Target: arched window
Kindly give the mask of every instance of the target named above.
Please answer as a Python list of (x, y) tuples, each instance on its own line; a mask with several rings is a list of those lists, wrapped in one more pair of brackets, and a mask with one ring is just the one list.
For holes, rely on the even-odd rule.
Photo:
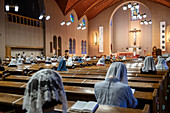
[(70, 37), (69, 42), (69, 54), (72, 54), (72, 39)]
[(75, 51), (76, 47), (76, 42), (74, 38), (73, 41), (73, 54), (77, 53), (75, 52), (76, 50)]
[(83, 50), (84, 46), (83, 48), (84, 42), (82, 39), (81, 46), (81, 53), (84, 54), (84, 48)]
[(53, 54), (56, 55), (57, 55), (57, 37), (55, 36), (53, 36)]
[(58, 38), (58, 56), (61, 56), (62, 54), (62, 40), (60, 36)]
[(86, 41), (84, 41), (84, 54), (87, 54), (86, 49)]

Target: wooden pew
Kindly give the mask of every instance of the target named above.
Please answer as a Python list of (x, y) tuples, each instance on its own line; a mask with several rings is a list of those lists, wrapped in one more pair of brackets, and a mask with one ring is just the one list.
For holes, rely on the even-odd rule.
[[(137, 113), (135, 112), (142, 113), (149, 113), (150, 111), (150, 106), (146, 104), (143, 110), (139, 109), (126, 108), (116, 107), (104, 105), (99, 105), (99, 106), (96, 111), (95, 113), (106, 113), (110, 112), (123, 113), (128, 113), (126, 112), (133, 113)], [(23, 99), (23, 95), (19, 95), (6, 93), (0, 93), (0, 103), (3, 104), (13, 106), (22, 108), (20, 107), (22, 107)], [(59, 105), (55, 106), (54, 110), (57, 111), (62, 111), (62, 105)], [(75, 102), (73, 101), (67, 101), (68, 107), (69, 109)], [(68, 112), (72, 112), (70, 111), (68, 110)], [(23, 112), (25, 112), (24, 110)], [(6, 99), (7, 98), (9, 99)]]

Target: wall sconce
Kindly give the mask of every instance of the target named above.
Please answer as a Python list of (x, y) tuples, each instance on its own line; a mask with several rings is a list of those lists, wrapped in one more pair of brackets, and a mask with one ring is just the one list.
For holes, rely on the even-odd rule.
[(96, 31), (94, 34), (94, 45), (98, 45), (98, 35)]
[(19, 6), (17, 5), (5, 5), (5, 10), (8, 11), (11, 9), (9, 8), (14, 8), (14, 11), (17, 12), (18, 12), (19, 8)]
[(61, 25), (65, 25), (65, 21), (63, 21), (62, 20)]
[(50, 16), (49, 15), (45, 15), (45, 11), (44, 10), (40, 16), (39, 15), (39, 20), (42, 20), (44, 18), (47, 20), (51, 19), (50, 18)]
[(69, 20), (66, 24), (67, 26), (71, 25), (71, 22)]

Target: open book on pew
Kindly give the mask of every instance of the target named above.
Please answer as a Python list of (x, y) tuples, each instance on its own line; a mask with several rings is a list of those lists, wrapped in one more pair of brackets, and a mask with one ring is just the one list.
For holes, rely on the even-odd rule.
[(95, 112), (98, 107), (99, 106), (97, 102), (91, 101), (87, 102), (83, 101), (78, 101), (68, 110), (73, 111), (78, 112), (76, 111), (81, 112), (88, 112), (92, 113)]

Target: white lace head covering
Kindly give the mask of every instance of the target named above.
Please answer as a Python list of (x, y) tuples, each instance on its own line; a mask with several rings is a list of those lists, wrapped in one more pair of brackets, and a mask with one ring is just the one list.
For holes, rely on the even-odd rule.
[(71, 57), (69, 57), (66, 63), (66, 65), (71, 66), (74, 64)]
[(58, 62), (59, 62), (63, 59), (62, 58), (60, 55), (58, 58)]
[(105, 65), (105, 59), (104, 58), (100, 58), (97, 63), (97, 65), (102, 64), (100, 65)]
[(126, 56), (123, 56), (123, 60), (126, 60)]
[(156, 71), (155, 63), (154, 60), (152, 56), (149, 56), (145, 58), (144, 63), (144, 67), (142, 67), (142, 71), (145, 72), (149, 72), (149, 70), (152, 71)]
[(16, 65), (17, 67), (17, 63), (16, 59), (11, 59), (11, 61), (8, 66), (12, 65)]
[(97, 59), (95, 55), (93, 58), (93, 59)]
[(160, 70), (168, 69), (168, 67), (164, 58), (159, 58), (156, 66), (156, 69), (162, 69)]
[(31, 61), (29, 57), (27, 57), (25, 63), (31, 63)]
[(62, 103), (63, 107), (63, 112), (66, 113), (67, 107), (67, 100), (63, 84), (60, 76), (56, 71), (49, 69), (42, 69), (34, 74), (28, 82), (27, 86), (26, 87), (24, 95), (23, 106), (22, 108), (27, 110), (27, 113), (43, 113), (43, 107), (47, 107), (42, 105), (48, 105), (48, 107), (52, 107), (58, 104)]
[(85, 60), (86, 60), (86, 56), (83, 56), (82, 59)]
[(47, 57), (46, 62), (51, 62), (51, 58), (49, 57)]
[(22, 65), (23, 63), (22, 58), (20, 56), (17, 61), (18, 66), (19, 65)]
[(90, 58), (86, 58), (86, 61), (90, 61), (92, 59)]
[(121, 82), (125, 84), (128, 84), (127, 73), (127, 69), (125, 65), (126, 64), (124, 64), (120, 62), (115, 62), (111, 64), (107, 72), (105, 79), (112, 77), (115, 77), (116, 78)]

